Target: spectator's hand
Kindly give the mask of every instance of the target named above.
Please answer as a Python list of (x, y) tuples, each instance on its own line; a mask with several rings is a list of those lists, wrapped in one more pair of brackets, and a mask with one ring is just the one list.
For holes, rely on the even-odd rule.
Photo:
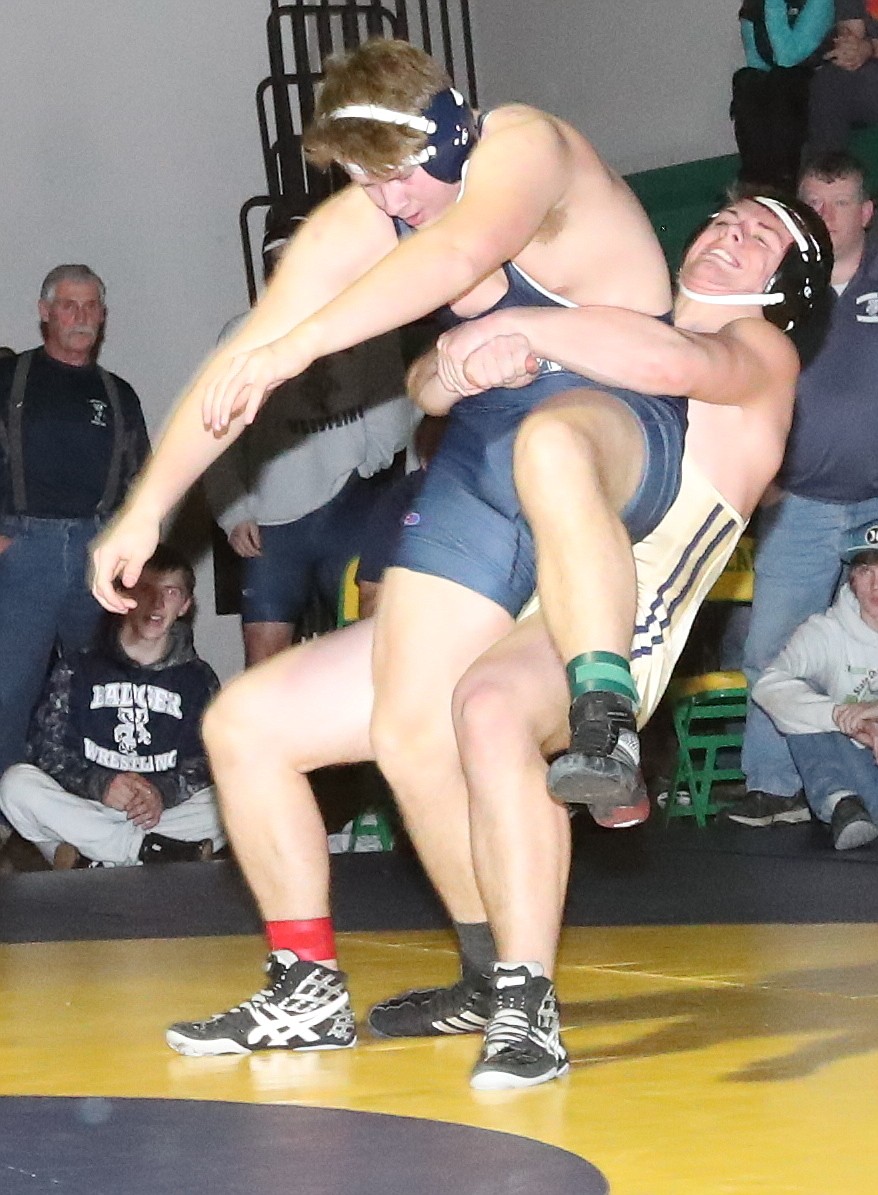
[(469, 383), (480, 391), (496, 387), (518, 388), (531, 384), (540, 367), (527, 338), (519, 333), (496, 337), (469, 355), (464, 362), (464, 374)]
[(13, 542), (13, 538), (5, 535), (0, 535), (0, 556), (10, 547)]
[(841, 31), (837, 36), (832, 48), (826, 53), (826, 58), (842, 69), (848, 71), (854, 71), (859, 69), (874, 55), (871, 40), (864, 36), (859, 36), (849, 31)]
[(115, 519), (94, 542), (92, 553), (92, 593), (104, 608), (114, 613), (124, 614), (136, 606), (136, 601), (119, 590), (116, 584), (117, 579), (124, 588), (131, 588), (136, 584), (144, 564), (157, 548), (160, 534), (160, 521), (148, 515), (141, 515), (135, 507)]
[(878, 727), (878, 702), (865, 702), (861, 703), (838, 704), (833, 709), (833, 721), (843, 733), (860, 741), (867, 741), (859, 738), (859, 733), (865, 731), (868, 739), (868, 745), (871, 745), (872, 735)]
[(503, 332), (503, 313), (497, 313), (464, 323), (442, 334), (437, 341), (437, 371), (440, 382), (447, 390), (467, 396), (479, 393), (488, 387), (475, 385), (467, 377), (465, 363), (474, 353)]
[(228, 541), (233, 550), (240, 556), (246, 558), (256, 557), (262, 555), (261, 538), (258, 524), (252, 520), (247, 520), (236, 525), (228, 535)]
[(270, 393), (282, 382), (299, 374), (312, 363), (313, 358), (298, 350), (291, 335), (284, 340), (283, 364), (276, 346), (269, 344), (229, 358), (222, 358), (210, 371), (203, 382), (202, 416), (205, 428), (211, 428), (217, 436), (225, 433), (232, 419), (243, 414), (245, 424), (251, 424)]
[(126, 810), (128, 818), (145, 831), (151, 830), (158, 824), (164, 808), (161, 793), (156, 787), (143, 777), (139, 775), (134, 775), (130, 777), (134, 794)]
[(131, 773), (119, 773), (111, 781), (102, 799), (103, 804), (118, 811), (127, 813), (132, 802), (136, 797), (138, 790), (134, 782), (137, 778)]
[(865, 722), (851, 737), (857, 742), (869, 749), (878, 763), (878, 723), (874, 722)]

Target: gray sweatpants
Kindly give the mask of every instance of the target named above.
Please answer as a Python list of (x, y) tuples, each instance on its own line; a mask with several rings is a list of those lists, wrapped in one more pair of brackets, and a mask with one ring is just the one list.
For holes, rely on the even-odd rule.
[[(68, 793), (61, 785), (39, 768), (28, 764), (17, 764), (8, 769), (0, 780), (0, 808), (21, 836), (35, 845), (51, 865), (57, 846), (63, 842), (71, 843), (85, 858), (111, 865), (136, 865), (145, 832), (122, 812), (97, 802)], [(184, 841), (212, 840), (215, 851), (226, 842), (220, 818), (214, 787), (206, 787), (180, 805), (164, 811), (153, 832)]]

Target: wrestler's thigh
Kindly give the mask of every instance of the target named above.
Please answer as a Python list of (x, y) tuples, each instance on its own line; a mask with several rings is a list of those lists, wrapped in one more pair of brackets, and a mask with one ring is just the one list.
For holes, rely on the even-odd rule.
[(407, 720), (427, 714), (450, 724), (450, 701), (454, 686), (473, 661), (514, 626), (512, 617), (498, 604), (456, 582), (429, 574), (396, 567), (386, 571), (376, 621), (373, 667), (376, 714), (391, 712)]
[(484, 653), (468, 670), (454, 692), (454, 707), (456, 716), (469, 698), (487, 686), (503, 695), (503, 706), (508, 712), (510, 728), (525, 735), (546, 755), (565, 749), (569, 742), (568, 712), (569, 696), (564, 665), (547, 631), (541, 614), (537, 612), (518, 622), (513, 630)]
[(240, 674), (220, 695), (216, 704), (229, 733), (242, 724), (259, 744), (267, 743), (289, 757), (298, 772), (336, 763), (361, 761), (372, 758), (368, 733), (373, 701), (371, 661), (374, 622), (370, 619), (301, 643)]
[(617, 397), (604, 391), (581, 388), (560, 393), (545, 400), (526, 418), (519, 432), (515, 448), (515, 474), (518, 481), (522, 460), (528, 453), (529, 441), (548, 425), (563, 428), (574, 435), (596, 470), (604, 493), (615, 509), (620, 512), (634, 495), (639, 487), (646, 459), (644, 431), (639, 421), (626, 404)]

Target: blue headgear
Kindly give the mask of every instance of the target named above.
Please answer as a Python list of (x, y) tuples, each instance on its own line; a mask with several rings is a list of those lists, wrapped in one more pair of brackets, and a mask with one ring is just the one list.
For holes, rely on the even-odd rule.
[[(447, 88), (435, 94), (421, 113), (412, 114), (372, 104), (356, 104), (337, 109), (329, 114), (329, 119), (362, 119), (394, 124), (425, 133), (427, 137), (426, 145), (419, 151), (405, 159), (399, 166), (422, 166), (427, 173), (443, 182), (454, 183), (461, 181), (464, 165), (478, 138), (478, 130), (473, 112), (460, 93), (453, 88)], [(354, 164), (345, 164), (350, 173), (363, 173), (362, 168)]]
[(843, 562), (850, 563), (858, 554), (869, 551), (878, 551), (878, 521), (872, 521), (850, 528), (846, 531), (842, 542), (841, 557)]

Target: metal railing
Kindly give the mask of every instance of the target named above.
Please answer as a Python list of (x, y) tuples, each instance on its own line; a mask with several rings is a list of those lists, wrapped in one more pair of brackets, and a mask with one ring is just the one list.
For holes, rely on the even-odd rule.
[(284, 4), (272, 0), (266, 24), (269, 73), (256, 88), (257, 117), (266, 178), (266, 194), (248, 199), (240, 210), (239, 221), (250, 302), (255, 301), (257, 290), (257, 261), (251, 227), (255, 213), (271, 207), (302, 216), (342, 183), (341, 175), (316, 171), (304, 158), (301, 135), (314, 113), (315, 95), (330, 56), (352, 50), (370, 37), (395, 37), (410, 41), (438, 59), (474, 107), (478, 105), (469, 0), (299, 0)]

